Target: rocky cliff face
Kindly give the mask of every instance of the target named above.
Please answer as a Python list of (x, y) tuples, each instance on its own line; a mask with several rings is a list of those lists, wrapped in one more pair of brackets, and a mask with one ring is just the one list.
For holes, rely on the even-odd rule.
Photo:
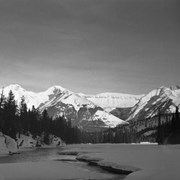
[(173, 89), (171, 88), (161, 87), (154, 90), (153, 90), (146, 95), (142, 97), (138, 103), (133, 107), (129, 114), (129, 116), (128, 120), (134, 120), (141, 119), (150, 118), (156, 115), (160, 112), (161, 113), (166, 113), (175, 112), (175, 107), (180, 105), (180, 90), (179, 88)]

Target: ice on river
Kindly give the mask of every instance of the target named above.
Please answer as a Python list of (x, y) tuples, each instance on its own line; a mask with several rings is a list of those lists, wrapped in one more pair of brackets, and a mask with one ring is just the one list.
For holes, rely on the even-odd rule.
[(56, 180), (64, 179), (62, 180), (71, 179), (91, 180), (95, 180), (119, 179), (120, 175), (114, 175), (100, 169), (99, 170), (95, 167), (90, 167), (85, 163), (80, 162), (76, 161), (60, 161), (63, 159), (75, 160), (75, 157), (69, 156), (62, 156), (57, 153), (62, 149), (58, 148), (39, 148), (37, 149), (29, 150), (27, 149), (19, 154), (15, 154), (10, 156), (4, 156), (0, 157), (0, 180), (52, 180)]
[(88, 160), (95, 159), (102, 159), (97, 163), (101, 166), (111, 166), (118, 169), (132, 169), (134, 172), (125, 177), (125, 180), (171, 180), (169, 179), (176, 180), (180, 180), (180, 145), (166, 145), (158, 146), (160, 145), (141, 144), (137, 145), (137, 144), (132, 145), (124, 144), (104, 144), (94, 145), (88, 144), (90, 145), (76, 145), (68, 146), (64, 152), (79, 152), (78, 157), (84, 159)]
[[(163, 146), (144, 144), (139, 145), (135, 144), (134, 145), (120, 144), (98, 144), (94, 145), (90, 144), (84, 145), (70, 145), (63, 148), (63, 153), (61, 149), (55, 149), (54, 153), (50, 149), (45, 152), (40, 149), (34, 150), (34, 155), (28, 157), (28, 152), (21, 153), (22, 154), (4, 157), (0, 157), (0, 179), (17, 180), (37, 179), (41, 180), (52, 179), (52, 180), (57, 179), (118, 179), (117, 175), (113, 177), (112, 174), (94, 170), (88, 168), (86, 163), (82, 164), (74, 162), (67, 162), (61, 161), (62, 157), (65, 159), (69, 158), (68, 156), (58, 155), (57, 152), (59, 152), (66, 154), (77, 154), (77, 157), (86, 160), (97, 160), (98, 166), (103, 166), (112, 167), (118, 169), (129, 169), (135, 172), (126, 176), (124, 180), (170, 180), (168, 179), (179, 180), (180, 178), (179, 168), (180, 166), (180, 145), (161, 145)], [(25, 160), (19, 160), (22, 155), (24, 155)], [(16, 161), (11, 161), (13, 157), (17, 157)], [(9, 158), (9, 163), (5, 162), (7, 157)], [(36, 160), (37, 155), (39, 159)], [(73, 157), (71, 160), (75, 159)]]

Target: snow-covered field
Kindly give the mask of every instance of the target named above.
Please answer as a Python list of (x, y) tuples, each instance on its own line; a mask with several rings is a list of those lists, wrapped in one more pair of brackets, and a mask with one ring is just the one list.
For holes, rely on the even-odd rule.
[(85, 160), (90, 160), (94, 159), (95, 160), (102, 159), (97, 163), (101, 166), (111, 166), (118, 169), (126, 169), (135, 171), (127, 176), (126, 176), (125, 180), (180, 180), (180, 169), (179, 171), (180, 164), (180, 145), (168, 145), (162, 146), (147, 144), (131, 145), (109, 144), (93, 145), (77, 145), (67, 146), (66, 152), (87, 152), (83, 154), (80, 153), (79, 157)]
[[(64, 179), (62, 180), (69, 179), (77, 179), (81, 180), (86, 179), (106, 179), (108, 174), (104, 175), (101, 173), (94, 173), (82, 167), (77, 167), (73, 165), (61, 162), (55, 161), (40, 161), (42, 162), (38, 162), (18, 163), (4, 164), (0, 164), (0, 180), (57, 180)], [(111, 178), (111, 176), (108, 177)]]
[[(63, 152), (58, 149), (59, 154), (77, 154), (77, 158), (81, 160), (92, 161), (96, 162), (100, 167), (111, 167), (118, 170), (133, 171), (133, 172), (126, 176), (124, 180), (180, 180), (179, 166), (180, 168), (180, 145), (172, 145), (160, 146), (153, 144), (135, 144), (131, 145), (123, 144), (95, 144), (97, 145), (90, 144), (82, 145), (69, 145), (63, 148)], [(10, 163), (0, 164), (0, 179), (10, 179), (14, 180), (29, 179), (83, 179), (113, 179), (111, 174), (104, 174), (101, 172), (93, 172), (87, 168), (83, 167), (86, 165), (79, 166), (78, 164), (59, 161), (64, 155), (53, 156), (56, 154), (50, 154), (48, 159), (35, 162), (24, 162)], [(116, 175), (114, 179), (118, 179)], [(15, 156), (21, 156), (19, 155), (12, 155)], [(119, 175), (119, 179), (123, 179), (120, 177)]]

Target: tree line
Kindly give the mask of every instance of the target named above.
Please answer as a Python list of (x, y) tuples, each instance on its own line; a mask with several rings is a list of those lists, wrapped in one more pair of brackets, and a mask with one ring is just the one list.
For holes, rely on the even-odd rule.
[(52, 134), (62, 138), (62, 140), (69, 144), (76, 143), (112, 143), (121, 142), (117, 139), (121, 139), (118, 132), (113, 129), (109, 128), (106, 130), (91, 132), (84, 131), (82, 128), (74, 127), (71, 123), (71, 119), (67, 119), (66, 117), (62, 117), (60, 116), (53, 119), (48, 114), (47, 110), (40, 112), (38, 108), (33, 107), (29, 110), (25, 102), (25, 97), (22, 97), (19, 105), (18, 106), (15, 100), (15, 96), (11, 90), (7, 98), (6, 99), (2, 92), (0, 100), (0, 131), (5, 134), (15, 139), (21, 134), (27, 135), (31, 134), (34, 138), (43, 134), (44, 138), (44, 143), (49, 144), (49, 135)]
[(67, 119), (66, 117), (60, 116), (53, 119), (48, 114), (47, 109), (40, 113), (39, 109), (32, 106), (31, 110), (27, 108), (27, 104), (25, 102), (25, 98), (26, 97), (22, 96), (20, 104), (18, 106), (16, 100), (15, 102), (15, 97), (12, 91), (10, 91), (6, 99), (2, 92), (0, 100), (0, 131), (5, 134), (15, 139), (21, 134), (29, 135), (30, 133), (34, 138), (43, 135), (44, 137), (44, 143), (49, 144), (49, 135), (52, 134), (62, 138), (62, 140), (69, 144), (76, 143), (114, 143), (119, 142), (120, 137), (118, 132), (114, 133), (114, 129), (109, 128), (106, 130), (91, 132), (84, 131), (82, 128), (74, 127), (71, 123), (71, 119)]
[(49, 144), (49, 135), (52, 134), (62, 138), (62, 140), (69, 144), (76, 143), (134, 143), (142, 141), (152, 141), (162, 143), (166, 137), (173, 132), (180, 131), (180, 118), (177, 106), (176, 111), (172, 116), (172, 120), (164, 124), (161, 124), (161, 116), (159, 113), (159, 121), (156, 133), (148, 137), (141, 135), (140, 137), (131, 125), (125, 126), (121, 126), (114, 128), (108, 128), (105, 130), (101, 130), (93, 132), (89, 132), (85, 131), (81, 128), (75, 127), (71, 125), (71, 119), (67, 119), (66, 117), (57, 117), (54, 119), (48, 116), (47, 110), (40, 112), (38, 108), (33, 107), (29, 110), (25, 102), (25, 97), (22, 97), (19, 105), (18, 106), (15, 100), (15, 96), (11, 90), (7, 98), (6, 99), (2, 92), (0, 99), (0, 128), (1, 132), (15, 139), (16, 139), (18, 135), (23, 134), (27, 135), (32, 134), (33, 137), (41, 136), (43, 133), (44, 139), (44, 143)]
[(69, 120), (64, 117), (58, 117), (54, 119), (48, 116), (48, 114), (47, 109), (40, 113), (39, 109), (34, 107), (33, 105), (31, 109), (28, 109), (26, 104), (25, 101), (25, 97), (23, 96), (19, 105), (18, 106), (16, 100), (15, 102), (15, 97), (12, 91), (10, 91), (7, 98), (2, 93), (0, 99), (0, 130), (2, 133), (7, 135), (15, 139), (21, 134), (29, 135), (30, 134), (34, 137), (41, 136), (43, 133), (44, 137), (44, 143), (48, 144), (49, 142), (49, 135), (52, 134), (62, 138), (66, 143), (79, 143), (77, 135), (78, 133), (78, 128), (76, 127), (72, 127), (71, 124), (71, 120)]
[(179, 108), (177, 105), (176, 108), (175, 113), (172, 113), (171, 121), (168, 122), (164, 124), (161, 123), (161, 116), (160, 112), (158, 116), (158, 124), (156, 140), (159, 144), (169, 143), (172, 144), (179, 144), (180, 142), (180, 117)]

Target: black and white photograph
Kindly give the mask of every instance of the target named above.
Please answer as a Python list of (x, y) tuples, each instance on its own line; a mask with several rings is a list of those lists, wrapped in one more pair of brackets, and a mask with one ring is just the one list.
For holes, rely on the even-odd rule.
[(180, 0), (175, 0), (0, 0), (0, 180), (180, 180)]

